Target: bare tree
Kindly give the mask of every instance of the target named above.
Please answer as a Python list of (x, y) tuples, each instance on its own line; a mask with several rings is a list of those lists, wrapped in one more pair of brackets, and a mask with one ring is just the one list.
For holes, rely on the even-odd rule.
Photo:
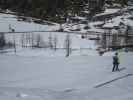
[(36, 45), (38, 48), (40, 47), (41, 37), (39, 33), (37, 36)]
[(29, 41), (29, 33), (26, 33), (26, 49), (28, 47)]
[(1, 33), (0, 36), (0, 49), (4, 49), (3, 48), (6, 44), (5, 36), (4, 33)]
[(104, 32), (102, 36), (102, 38), (101, 43), (103, 48), (106, 49), (107, 43), (107, 38), (106, 34), (108, 33)]
[(14, 52), (16, 55), (16, 45), (15, 34), (13, 35), (14, 47)]
[[(40, 35), (42, 34), (37, 34), (36, 37), (35, 41), (36, 39), (35, 44), (35, 46), (38, 48), (45, 48), (46, 46), (45, 42), (42, 36)], [(33, 39), (33, 43), (34, 45), (34, 41)]]
[(53, 49), (53, 45), (52, 41), (53, 39), (51, 34), (49, 34), (49, 45), (50, 49)]
[(60, 32), (63, 32), (64, 30), (62, 25), (61, 23), (58, 31)]
[(55, 34), (53, 41), (54, 46), (53, 44), (54, 48), (55, 52), (57, 48), (57, 41), (58, 43), (57, 36)]
[(70, 57), (69, 56), (71, 52), (71, 39), (69, 34), (66, 35), (65, 43), (66, 55), (66, 57)]
[(113, 34), (112, 39), (112, 46), (117, 46), (117, 43), (118, 39), (117, 34)]
[(128, 38), (128, 36), (130, 27), (128, 25), (127, 28), (125, 32), (125, 44), (128, 45), (129, 36)]
[(33, 50), (34, 44), (34, 34), (32, 34), (31, 37), (31, 46)]
[(21, 45), (23, 49), (24, 47), (24, 34), (22, 34), (21, 37)]
[(28, 41), (29, 47), (32, 47), (31, 35), (32, 34), (28, 33)]

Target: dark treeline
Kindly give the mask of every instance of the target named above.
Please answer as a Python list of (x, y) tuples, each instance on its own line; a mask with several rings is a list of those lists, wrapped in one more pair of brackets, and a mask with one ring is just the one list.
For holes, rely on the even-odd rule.
[(9, 9), (16, 12), (22, 13), (26, 15), (35, 17), (42, 18), (42, 19), (48, 17), (52, 18), (50, 17), (53, 16), (51, 17), (59, 16), (57, 17), (61, 16), (59, 17), (67, 16), (70, 11), (71, 14), (71, 12), (76, 14), (77, 13), (83, 9), (85, 4), (89, 1), (87, 0), (0, 0), (0, 7), (3, 9)]
[[(78, 14), (85, 9), (87, 4), (88, 4), (88, 1), (98, 1), (103, 4), (105, 0), (0, 0), (0, 8), (5, 9), (9, 9), (13, 11), (18, 12), (18, 13), (26, 15), (26, 16), (30, 16), (39, 18), (44, 19), (52, 20), (56, 21), (61, 19), (58, 18), (66, 18), (69, 14), (74, 15)], [(122, 3), (123, 5), (123, 2), (128, 1), (126, 0), (115, 0)], [(100, 8), (101, 7), (97, 8), (100, 9)]]

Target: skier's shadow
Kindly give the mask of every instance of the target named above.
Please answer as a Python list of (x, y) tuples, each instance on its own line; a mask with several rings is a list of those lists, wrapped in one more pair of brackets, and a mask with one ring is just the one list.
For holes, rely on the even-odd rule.
[(126, 69), (126, 67), (123, 67), (118, 70), (121, 71), (122, 71)]

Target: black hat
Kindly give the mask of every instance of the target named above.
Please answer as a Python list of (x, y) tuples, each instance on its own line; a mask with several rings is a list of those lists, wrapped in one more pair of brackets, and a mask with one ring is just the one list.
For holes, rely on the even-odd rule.
[(118, 55), (117, 51), (115, 54), (116, 55)]

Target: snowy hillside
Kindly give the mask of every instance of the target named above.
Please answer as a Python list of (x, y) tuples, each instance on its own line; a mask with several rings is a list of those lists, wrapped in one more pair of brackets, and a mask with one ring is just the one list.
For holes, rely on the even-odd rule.
[[(10, 33), (5, 35), (6, 41), (7, 42), (9, 42), (14, 43), (14, 39), (15, 37), (15, 42), (17, 51), (19, 54), (21, 53), (25, 55), (27, 55), (26, 52), (29, 54), (34, 55), (42, 54), (46, 55), (50, 53), (51, 53), (51, 55), (55, 54), (56, 55), (65, 55), (64, 52), (66, 52), (61, 50), (62, 54), (60, 54), (60, 51), (55, 52), (51, 51), (45, 49), (45, 52), (42, 51), (44, 50), (39, 50), (38, 52), (34, 49), (23, 49), (22, 46), (22, 36), (23, 38), (24, 45), (29, 46), (33, 43), (29, 42), (33, 40), (30, 40), (27, 42), (28, 41), (24, 39), (30, 38), (37, 39), (38, 36), (42, 37), (41, 38), (41, 44), (39, 44), (43, 47), (49, 47), (50, 38), (53, 45), (54, 45), (54, 42), (55, 37), (57, 41), (56, 46), (57, 44), (56, 48), (60, 49), (65, 48), (65, 41), (67, 34), (70, 34), (71, 44), (71, 48), (74, 49), (78, 50), (76, 54), (78, 54), (80, 52), (85, 51), (80, 49), (95, 49), (98, 47), (95, 45), (95, 41), (91, 41), (86, 39), (82, 39), (80, 34), (73, 33), (59, 32), (53, 32), (52, 31), (55, 31), (59, 29), (59, 25), (54, 23), (52, 24), (54, 25), (43, 25), (37, 24), (31, 21), (31, 22), (18, 21), (17, 16), (8, 14), (2, 14), (1, 12), (0, 17), (0, 22), (1, 20), (0, 27), (0, 32), (11, 32), (10, 28), (15, 30), (15, 32), (20, 32), (13, 35), (14, 34)], [(51, 32), (42, 32), (40, 31), (51, 31)], [(36, 42), (37, 40), (33, 41)], [(27, 36), (28, 34), (28, 38)], [(10, 51), (9, 49), (8, 51)], [(12, 49), (11, 51), (13, 51)], [(31, 52), (32, 51), (34, 52)], [(38, 53), (35, 53), (36, 52)], [(46, 52), (48, 53), (45, 53)]]
[(56, 25), (50, 25), (52, 26), (47, 25), (43, 25), (37, 24), (34, 23), (31, 18), (27, 18), (31, 21), (29, 22), (25, 22), (20, 20), (17, 16), (9, 14), (6, 14), (0, 13), (0, 32), (7, 32), (12, 31), (8, 28), (11, 27), (14, 29), (16, 29), (14, 30), (18, 32), (31, 31), (44, 31), (44, 30), (48, 31), (53, 30), (53, 31), (57, 29), (58, 29), (59, 25), (54, 23), (52, 23)]
[[(124, 28), (120, 26), (123, 25), (127, 26), (127, 25), (132, 27), (133, 25), (133, 19), (132, 21), (133, 14), (132, 16), (133, 12), (132, 6), (128, 6), (124, 8), (115, 7), (117, 8), (114, 7), (113, 9), (113, 7), (111, 8), (108, 7), (101, 13), (96, 14), (92, 19), (92, 21), (88, 21), (87, 18), (83, 17), (80, 17), (78, 16), (74, 18), (75, 19), (79, 20), (76, 22), (78, 22), (76, 25), (76, 23), (72, 23), (66, 24), (64, 25), (64, 29), (68, 31), (79, 29), (81, 29), (78, 31), (83, 32), (97, 32), (104, 33), (105, 29), (115, 29), (117, 27), (121, 29), (122, 28)], [(88, 25), (90, 27), (87, 29), (84, 28)], [(71, 19), (70, 20), (73, 22), (73, 20), (74, 19)]]

